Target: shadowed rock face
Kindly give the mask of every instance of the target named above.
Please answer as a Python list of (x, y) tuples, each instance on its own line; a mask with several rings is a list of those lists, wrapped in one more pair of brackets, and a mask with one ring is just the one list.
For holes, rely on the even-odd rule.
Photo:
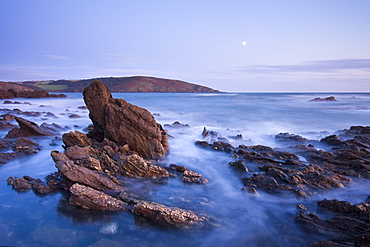
[(94, 129), (89, 134), (90, 137), (100, 142), (105, 138), (114, 142), (118, 145), (123, 145), (128, 144), (130, 148), (144, 158), (149, 159), (157, 159), (166, 155), (169, 150), (166, 134), (161, 125), (157, 124), (151, 113), (145, 109), (131, 104), (122, 99), (116, 99), (112, 98), (110, 91), (102, 82), (96, 80), (87, 87), (83, 92), (84, 100), (86, 105), (90, 112), (89, 116), (94, 125)]

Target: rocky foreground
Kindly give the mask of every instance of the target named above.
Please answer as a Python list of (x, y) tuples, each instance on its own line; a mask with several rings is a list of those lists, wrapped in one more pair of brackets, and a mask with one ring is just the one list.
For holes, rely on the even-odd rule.
[[(106, 86), (99, 81), (95, 81), (84, 90), (83, 94), (86, 105), (90, 112), (89, 116), (93, 123), (93, 129), (87, 134), (77, 131), (62, 134), (65, 152), (52, 151), (51, 154), (58, 172), (47, 177), (46, 182), (26, 176), (20, 178), (10, 177), (6, 180), (17, 189), (22, 191), (32, 189), (37, 193), (46, 194), (58, 189), (68, 190), (70, 196), (69, 204), (87, 209), (109, 211), (126, 211), (146, 218), (165, 227), (174, 228), (204, 227), (209, 226), (209, 219), (204, 215), (194, 212), (174, 207), (168, 207), (159, 203), (142, 200), (134, 191), (129, 191), (120, 180), (120, 176), (148, 179), (164, 179), (182, 172), (184, 182), (195, 183), (204, 183), (208, 181), (200, 175), (184, 167), (173, 165), (167, 168), (152, 163), (165, 156), (169, 150), (166, 133), (147, 110), (130, 104), (122, 99), (114, 99)], [(21, 128), (14, 129), (9, 132), (26, 134), (31, 132), (35, 135), (49, 135), (44, 126), (39, 126), (26, 120), (15, 117)]]
[[(123, 178), (128, 177), (138, 178), (138, 182), (149, 179), (158, 181), (179, 175), (184, 183), (206, 184), (208, 179), (186, 167), (173, 164), (166, 168), (156, 163), (169, 152), (168, 135), (147, 110), (130, 104), (124, 100), (112, 98), (110, 91), (102, 82), (95, 81), (83, 91), (85, 103), (89, 111), (93, 126), (87, 135), (78, 131), (64, 133), (62, 137), (64, 152), (52, 151), (51, 155), (59, 172), (49, 175), (44, 181), (26, 176), (20, 178), (10, 177), (6, 180), (17, 190), (23, 191), (33, 189), (35, 193), (46, 194), (58, 190), (68, 191), (68, 203), (76, 207), (93, 210), (116, 211), (126, 211), (145, 218), (156, 224), (164, 227), (177, 229), (200, 228), (215, 226), (213, 217), (204, 214), (145, 200), (137, 192), (126, 187)], [(309, 140), (297, 135), (282, 132), (274, 137), (284, 148), (274, 149), (270, 147), (258, 145), (254, 146), (241, 145), (234, 147), (216, 132), (205, 129), (202, 134), (204, 139), (195, 143), (198, 147), (230, 154), (230, 168), (235, 170), (245, 186), (240, 190), (255, 194), (263, 192), (300, 199), (303, 203), (297, 206), (296, 225), (311, 234), (320, 234), (327, 237), (313, 246), (370, 246), (370, 209), (369, 198), (356, 205), (337, 199), (317, 201), (319, 207), (336, 215), (331, 219), (325, 220), (313, 213), (308, 212), (304, 205), (304, 200), (327, 190), (344, 187), (353, 184), (356, 179), (370, 179), (370, 127), (354, 126), (347, 130), (343, 130), (317, 141)], [(14, 117), (20, 126), (12, 129), (1, 145), (11, 147), (14, 151), (14, 155), (29, 155), (36, 152), (39, 148), (37, 144), (28, 142), (25, 136), (50, 135), (61, 129), (54, 125), (39, 126), (20, 117)], [(190, 126), (174, 122), (169, 128), (185, 128)], [(13, 119), (10, 114), (3, 119)], [(235, 139), (243, 139), (239, 134)]]

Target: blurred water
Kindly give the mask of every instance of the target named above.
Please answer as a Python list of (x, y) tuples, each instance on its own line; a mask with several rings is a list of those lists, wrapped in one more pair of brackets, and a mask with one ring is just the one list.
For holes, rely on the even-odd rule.
[[(28, 175), (38, 178), (43, 178), (56, 170), (50, 156), (50, 151), (54, 149), (62, 151), (61, 142), (56, 146), (49, 145), (55, 137), (46, 137), (33, 139), (42, 146), (42, 151), (35, 155), (11, 161), (0, 166), (0, 245), (29, 246), (48, 246), (35, 237), (35, 232), (43, 226), (54, 228), (66, 228), (79, 236), (72, 246), (88, 246), (102, 239), (107, 239), (118, 242), (125, 246), (299, 246), (306, 246), (320, 237), (303, 233), (294, 223), (295, 207), (300, 200), (292, 198), (283, 198), (262, 193), (257, 196), (240, 191), (243, 186), (238, 175), (227, 166), (232, 159), (229, 154), (203, 150), (194, 145), (195, 141), (200, 140), (203, 128), (216, 131), (235, 145), (240, 144), (278, 146), (274, 139), (275, 135), (281, 132), (299, 134), (310, 139), (320, 139), (327, 135), (354, 125), (370, 125), (370, 94), (250, 94), (246, 93), (220, 94), (152, 93), (119, 94), (115, 93), (112, 97), (122, 98), (131, 103), (148, 109), (162, 125), (177, 122), (191, 126), (186, 128), (166, 128), (173, 138), (169, 139), (171, 152), (163, 161), (164, 165), (176, 164), (185, 166), (201, 174), (209, 180), (208, 185), (185, 185), (177, 178), (171, 178), (164, 184), (141, 181), (139, 186), (137, 180), (132, 180), (133, 185), (145, 190), (146, 198), (169, 206), (175, 206), (209, 214), (217, 218), (220, 226), (206, 231), (171, 231), (148, 225), (126, 213), (106, 213), (81, 211), (77, 214), (65, 204), (65, 196), (61, 193), (39, 197), (32, 192), (20, 193), (12, 190), (5, 182), (7, 177)], [(68, 94), (69, 98), (41, 99), (16, 99), (31, 104), (2, 104), (0, 108), (17, 109), (24, 111), (39, 111), (44, 113), (38, 117), (20, 116), (38, 123), (56, 123), (66, 128), (66, 131), (76, 130), (83, 131), (91, 123), (88, 117), (88, 111), (80, 108), (84, 103), (81, 94)], [(315, 211), (315, 199), (336, 197), (356, 203), (364, 200), (370, 187), (364, 182), (360, 181), (354, 186), (329, 192), (304, 202), (311, 211)], [(101, 226), (110, 222), (118, 223), (118, 234), (108, 236), (100, 233)], [(328, 102), (309, 102), (310, 98), (335, 96), (338, 101)], [(229, 137), (242, 134), (244, 140), (235, 140)], [(57, 117), (48, 117), (46, 112), (52, 112)], [(70, 118), (70, 114), (78, 114), (80, 118)], [(4, 137), (7, 131), (1, 131), (0, 135)]]

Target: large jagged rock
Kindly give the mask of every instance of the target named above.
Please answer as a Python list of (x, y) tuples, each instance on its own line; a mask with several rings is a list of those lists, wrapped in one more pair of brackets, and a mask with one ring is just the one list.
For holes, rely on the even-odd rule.
[(77, 165), (72, 161), (68, 157), (62, 153), (58, 151), (52, 151), (51, 155), (56, 165), (55, 165), (62, 174), (70, 180), (76, 183), (80, 183), (91, 187), (97, 190), (106, 191), (112, 190), (115, 191), (123, 191), (124, 189), (120, 184), (118, 180), (108, 174), (101, 172), (95, 171), (82, 166)]
[(114, 99), (109, 90), (102, 82), (95, 80), (90, 86), (84, 89), (83, 94), (85, 103), (90, 112), (89, 116), (93, 123), (94, 128), (88, 135), (101, 142), (105, 137), (109, 140), (114, 141), (117, 145), (122, 146), (128, 144), (130, 148), (141, 156), (146, 159), (157, 159), (166, 155), (169, 150), (166, 134), (161, 125), (157, 123), (151, 113), (145, 109), (131, 104), (122, 99)]
[(92, 209), (106, 211), (121, 211), (125, 210), (128, 211), (129, 209), (128, 205), (122, 201), (110, 196), (103, 192), (77, 183), (70, 187), (69, 191), (71, 192), (70, 203), (74, 205), (82, 207), (86, 209)]

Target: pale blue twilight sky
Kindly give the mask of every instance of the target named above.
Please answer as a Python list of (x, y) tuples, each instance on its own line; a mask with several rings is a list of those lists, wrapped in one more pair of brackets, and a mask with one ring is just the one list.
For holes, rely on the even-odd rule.
[(211, 87), (222, 91), (237, 92), (370, 92), (370, 0), (188, 0), (184, 1), (162, 0), (65, 0), (61, 1), (39, 0), (0, 0), (0, 81), (48, 80), (59, 79), (78, 79), (115, 76), (119, 77), (137, 75), (151, 76), (181, 80)]

